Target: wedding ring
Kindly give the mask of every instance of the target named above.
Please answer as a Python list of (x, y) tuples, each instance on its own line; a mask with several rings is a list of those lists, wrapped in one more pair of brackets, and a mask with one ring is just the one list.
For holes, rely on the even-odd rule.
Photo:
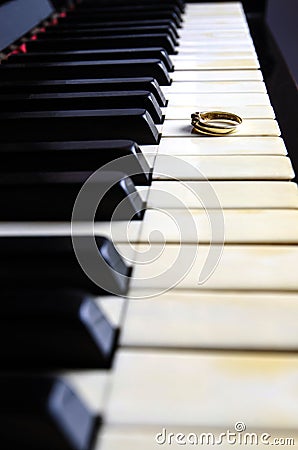
[(191, 115), (192, 120), (192, 124), (195, 132), (211, 135), (219, 135), (231, 133), (235, 131), (238, 126), (242, 123), (242, 119), (237, 115), (233, 113), (226, 112), (220, 111), (211, 111), (209, 112), (196, 112)]
[(235, 130), (236, 129), (223, 128), (219, 128), (203, 126), (197, 122), (192, 122), (193, 130), (195, 132), (209, 135), (216, 136), (224, 135), (233, 133)]

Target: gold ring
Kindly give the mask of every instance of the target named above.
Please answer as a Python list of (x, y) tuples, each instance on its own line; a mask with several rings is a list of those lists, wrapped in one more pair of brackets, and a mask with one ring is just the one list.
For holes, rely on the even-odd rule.
[(202, 125), (202, 123), (198, 121), (194, 121), (193, 119), (192, 123), (192, 127), (193, 126), (195, 130), (199, 132), (202, 131), (208, 132), (208, 134), (217, 134), (215, 135), (222, 134), (228, 134), (233, 132), (237, 129), (235, 127), (231, 128), (232, 127), (226, 127), (226, 128), (218, 126), (217, 128), (215, 125)]
[(226, 112), (220, 111), (211, 111), (209, 112), (196, 112), (191, 115), (192, 123), (194, 130), (200, 133), (212, 135), (218, 135), (231, 133), (242, 123), (242, 119), (237, 115), (233, 113)]

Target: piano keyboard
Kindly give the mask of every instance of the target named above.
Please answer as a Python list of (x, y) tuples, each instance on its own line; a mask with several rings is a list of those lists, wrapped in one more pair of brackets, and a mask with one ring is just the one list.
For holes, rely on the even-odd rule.
[[(0, 390), (4, 399), (0, 414), (5, 426), (0, 433), (7, 449), (23, 441), (24, 448), (50, 450), (145, 450), (194, 446), (209, 448), (210, 444), (240, 448), (247, 432), (259, 449), (273, 444), (295, 449), (298, 443), (297, 350), (298, 279), (295, 269), (298, 263), (298, 198), (293, 169), (268, 95), (242, 6), (240, 2), (200, 3), (132, 1), (100, 2), (85, 0), (55, 16), (37, 30), (34, 39), (25, 41), (26, 53), (11, 54), (0, 66), (1, 138), (3, 165), (0, 235), (2, 284), (5, 307), (0, 334), (11, 336), (11, 347), (3, 351), (7, 372), (14, 372), (9, 382), (5, 373), (0, 378)], [(191, 112), (209, 110), (231, 111), (244, 119), (238, 131), (227, 136), (213, 137), (194, 134), (190, 122)], [(87, 197), (78, 195), (82, 186), (98, 168), (99, 177), (94, 179), (91, 194), (114, 182), (115, 186), (97, 212), (94, 227), (78, 219), (89, 216)], [(98, 239), (97, 250), (102, 259), (96, 275), (101, 284), (96, 287), (88, 277), (88, 262), (83, 257), (83, 271), (76, 263), (70, 238), (72, 232), (77, 255), (93, 258), (87, 236), (94, 231)], [(113, 211), (122, 200), (127, 202), (120, 216), (113, 220)], [(120, 156), (128, 157), (131, 163), (126, 184), (127, 169)], [(12, 424), (17, 424), (18, 434), (14, 437)], [(77, 215), (71, 211), (76, 200)], [(10, 405), (12, 397), (16, 412)]]

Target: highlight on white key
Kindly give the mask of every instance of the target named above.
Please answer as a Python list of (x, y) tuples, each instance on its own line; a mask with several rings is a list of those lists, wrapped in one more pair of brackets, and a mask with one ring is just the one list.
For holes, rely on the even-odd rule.
[[(96, 234), (95, 219), (96, 212), (101, 206), (107, 192), (124, 183), (124, 190), (126, 194), (115, 208), (110, 225), (110, 238), (121, 255), (121, 250), (113, 236), (113, 230), (122, 226), (127, 238), (125, 240), (131, 250), (120, 256), (132, 267), (132, 281), (145, 287), (153, 285), (159, 286), (158, 291), (162, 293), (178, 285), (190, 271), (200, 251), (200, 233), (197, 228), (191, 212), (184, 201), (173, 193), (165, 191), (153, 182), (150, 186), (143, 186), (136, 190), (132, 181), (138, 174), (131, 156), (124, 156), (105, 165), (94, 172), (83, 185), (77, 197), (73, 208), (71, 224), (71, 234), (73, 247), (78, 261), (86, 275), (99, 287), (112, 294), (117, 294), (107, 280), (103, 278), (98, 268), (107, 263), (99, 253), (95, 239)], [(192, 196), (193, 202), (206, 212), (210, 228), (210, 240), (207, 254), (197, 276), (198, 284), (203, 284), (211, 277), (220, 261), (224, 245), (224, 217), (221, 205), (215, 190), (204, 174), (196, 167), (178, 157), (170, 155), (158, 155), (164, 160), (160, 167), (169, 168), (168, 173), (154, 173), (155, 177), (161, 176), (165, 179), (182, 183), (187, 197)], [(157, 207), (159, 212), (164, 214), (167, 220), (173, 221), (179, 236), (177, 249), (170, 262), (164, 251), (166, 245), (170, 245), (162, 234), (161, 229), (150, 230), (147, 244), (131, 243), (128, 230), (135, 220), (146, 220), (146, 202), (151, 195), (160, 200), (162, 205), (170, 205), (164, 208)], [(199, 180), (197, 188), (193, 189), (193, 184), (176, 178), (170, 174), (180, 172), (172, 169), (176, 167), (185, 173), (196, 174), (194, 179)], [(144, 279), (135, 279), (134, 267), (142, 265), (146, 267)], [(186, 236), (190, 233), (197, 238), (197, 245), (186, 245)], [(115, 272), (115, 276), (120, 277), (124, 285), (128, 285), (131, 278), (120, 272)], [(184, 211), (183, 221), (171, 213), (174, 204), (174, 210)], [(141, 298), (153, 296), (149, 292), (145, 295), (145, 289)], [(81, 235), (82, 224), (84, 224), (84, 242)], [(107, 172), (113, 175), (109, 180), (106, 176)], [(127, 219), (127, 211), (131, 211), (131, 216)], [(86, 241), (86, 235), (90, 236), (90, 240)], [(150, 209), (155, 208), (150, 203)]]

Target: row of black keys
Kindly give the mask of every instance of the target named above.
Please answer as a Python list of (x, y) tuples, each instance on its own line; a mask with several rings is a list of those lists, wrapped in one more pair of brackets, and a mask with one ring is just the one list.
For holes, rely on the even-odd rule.
[[(160, 123), (164, 120), (160, 107), (167, 104), (159, 85), (169, 82), (168, 70), (174, 69), (165, 49), (148, 47), (141, 49), (131, 48), (127, 49), (97, 50), (58, 52), (29, 53), (13, 55), (0, 68), (0, 79), (10, 79), (0, 83), (0, 101), (4, 112), (0, 116), (2, 126), (0, 155), (2, 172), (6, 173), (1, 179), (0, 220), (69, 220), (75, 198), (84, 182), (93, 171), (112, 161), (117, 161), (112, 170), (122, 171), (124, 179), (128, 161), (118, 160), (123, 156), (129, 156), (131, 179), (135, 184), (149, 184), (151, 176), (149, 168), (137, 144), (130, 141), (113, 141), (109, 139), (130, 137), (139, 143), (157, 143), (160, 137), (154, 123)], [(108, 192), (96, 215), (96, 220), (109, 220), (117, 204), (133, 190), (119, 180)], [(130, 201), (126, 210), (118, 211), (117, 219), (141, 218), (140, 198), (134, 189), (134, 198), (130, 197)], [(73, 13), (59, 25), (39, 34), (38, 38), (47, 36), (48, 32), (59, 33), (60, 28), (71, 26)], [(128, 78), (89, 78), (97, 75), (115, 77), (115, 67), (118, 77), (125, 74)], [(29, 51), (37, 43), (43, 45), (44, 39), (28, 42)], [(167, 28), (176, 30), (177, 25), (167, 18)], [(55, 61), (32, 65), (31, 61)], [(161, 7), (154, 5), (149, 10), (155, 9), (159, 15)], [(177, 15), (177, 8), (174, 4), (172, 14)], [(110, 141), (89, 141), (104, 138)], [(123, 21), (123, 28), (130, 25)], [(116, 13), (122, 12), (117, 6)], [(151, 77), (138, 77), (145, 74)], [(114, 177), (112, 173), (110, 186)]]
[[(74, 201), (82, 185), (93, 171), (114, 160), (113, 169), (100, 174), (93, 187), (100, 192), (111, 186), (96, 212), (95, 220), (109, 220), (120, 202), (125, 206), (117, 210), (116, 220), (142, 219), (144, 207), (134, 185), (148, 185), (151, 180), (150, 169), (137, 144), (157, 144), (160, 137), (155, 125), (163, 122), (160, 108), (167, 104), (159, 86), (169, 84), (173, 65), (168, 55), (175, 52), (183, 5), (180, 0), (159, 2), (144, 0), (114, 0), (113, 5), (103, 0), (85, 0), (77, 9), (60, 18), (57, 26), (50, 27), (26, 44), (27, 53), (11, 56), (0, 68), (0, 102), (3, 112), (0, 116), (1, 135), (0, 140), (1, 174), (0, 220), (70, 220)], [(59, 377), (50, 377), (47, 373), (59, 368), (111, 368), (119, 331), (93, 299), (111, 292), (121, 296), (126, 296), (132, 269), (123, 260), (111, 242), (103, 237), (96, 237), (98, 252), (98, 272), (104, 283), (100, 286), (92, 282), (82, 270), (74, 254), (70, 237), (0, 237), (0, 275), (2, 302), (0, 321), (1, 356), (7, 375), (2, 372), (0, 379), (0, 396), (1, 444), (6, 448), (57, 450), (91, 450), (99, 420), (74, 390)], [(89, 238), (81, 235), (80, 246), (87, 249)], [(13, 378), (10, 373), (20, 369), (27, 374)], [(41, 370), (44, 375), (31, 375)]]
[[(163, 119), (160, 106), (164, 106), (164, 98), (158, 88), (152, 84), (152, 77), (161, 85), (170, 84), (169, 71), (174, 69), (167, 52), (173, 53), (177, 42), (177, 28), (180, 24), (182, 7), (178, 1), (163, 5), (143, 5), (131, 12), (132, 4), (124, 7), (114, 6), (93, 11), (83, 4), (65, 18), (61, 18), (57, 26), (47, 27), (45, 33), (39, 32), (36, 40), (31, 40), (26, 43), (27, 53), (12, 55), (0, 66), (0, 103), (5, 113), (0, 114), (1, 142), (11, 141), (12, 137), (22, 142), (36, 140), (81, 140), (88, 139), (133, 138), (140, 144), (157, 144), (160, 136), (154, 123), (161, 123)], [(113, 18), (115, 27), (106, 26), (109, 15)], [(131, 15), (137, 14), (136, 20), (140, 20), (139, 25), (131, 21)], [(95, 30), (92, 20), (97, 18), (99, 22)], [(168, 38), (173, 40), (171, 47), (167, 45)], [(48, 39), (53, 45), (51, 49), (48, 45)], [(107, 34), (101, 42), (101, 34)], [(117, 134), (114, 124), (117, 119)], [(134, 35), (128, 34), (134, 29)], [(68, 26), (73, 30), (67, 32)], [(75, 20), (75, 28), (71, 28)], [(142, 34), (147, 29), (147, 35)], [(70, 84), (66, 80), (73, 80)]]
[[(158, 105), (164, 105), (165, 101), (158, 84), (156, 68), (167, 65), (172, 66), (165, 49), (152, 49), (148, 47), (143, 53), (158, 53), (161, 57), (154, 62), (146, 58), (134, 63), (130, 60), (117, 60), (106, 63), (111, 69), (110, 78), (88, 80), (89, 72), (74, 72), (83, 79), (69, 79), (76, 67), (85, 67), (87, 62), (74, 62), (52, 63), (61, 80), (49, 80), (46, 73), (54, 74), (47, 64), (40, 63), (40, 72), (26, 62), (20, 65), (13, 63), (19, 58), (30, 58), (33, 54), (11, 56), (0, 68), (0, 78), (15, 81), (2, 81), (2, 89), (20, 87), (27, 93), (1, 95), (3, 109), (17, 112), (3, 112), (0, 117), (2, 143), (0, 147), (2, 175), (0, 181), (0, 221), (70, 221), (76, 198), (83, 184), (95, 170), (109, 164), (109, 169), (102, 172), (91, 184), (97, 194), (105, 193), (95, 213), (95, 221), (120, 220), (142, 219), (145, 206), (136, 189), (135, 184), (149, 185), (151, 180), (150, 169), (137, 144), (133, 141), (118, 139), (128, 136), (138, 142), (147, 144), (149, 132), (154, 139), (148, 143), (158, 143), (158, 133), (150, 115), (158, 122), (162, 119)], [(28, 321), (22, 321), (22, 289), (28, 289), (28, 299), (40, 298), (40, 291), (35, 295), (32, 289), (51, 286), (55, 289), (80, 289), (84, 299), (87, 291), (93, 295), (111, 292), (125, 296), (130, 272), (111, 242), (102, 238), (98, 241), (100, 257), (109, 264), (102, 264), (103, 278), (110, 287), (103, 290), (92, 283), (79, 266), (68, 238), (16, 238), (1, 238), (1, 285), (3, 289), (2, 295), (14, 296), (14, 301), (7, 301), (7, 314), (2, 310), (4, 321), (13, 330), (13, 322), (36, 336), (40, 330), (27, 326)], [(63, 359), (52, 345), (52, 360), (49, 352), (43, 352), (46, 357), (44, 363), (36, 355), (36, 346), (25, 345), (26, 351), (16, 343), (15, 350), (6, 353), (7, 368), (17, 365), (31, 367), (38, 361), (37, 366), (84, 365), (106, 366), (111, 359), (113, 351), (113, 338), (108, 347), (107, 355), (97, 354), (98, 360), (86, 357), (87, 363), (81, 356), (72, 359), (71, 353)], [(109, 15), (127, 25), (126, 11), (130, 12), (132, 5), (107, 7), (100, 10), (91, 8), (98, 3), (87, 2), (61, 20), (64, 28), (82, 19), (82, 23), (90, 25), (96, 18), (106, 26)], [(172, 34), (181, 21), (182, 6), (179, 0), (174, 2), (167, 2), (165, 7), (158, 4), (135, 6), (133, 13), (141, 20), (171, 20), (167, 25)], [(115, 67), (127, 69), (131, 77), (125, 79), (113, 79)], [(74, 92), (58, 92), (66, 86), (75, 91), (92, 84), (93, 94)], [(99, 105), (115, 106), (146, 107), (146, 109), (118, 109), (98, 110)], [(107, 137), (106, 141), (93, 141), (93, 130), (105, 134), (95, 137)], [(133, 77), (142, 74), (143, 67), (151, 78), (142, 79)], [(92, 75), (95, 70), (99, 62), (89, 61)], [(148, 86), (147, 91), (136, 91), (134, 86)], [(43, 93), (49, 86), (57, 88), (57, 92)], [(98, 58), (98, 52), (89, 52), (87, 57)], [(46, 327), (41, 327), (41, 335), (50, 340), (45, 332)], [(40, 94), (32, 94), (31, 89), (38, 86)], [(30, 45), (45, 41), (38, 36), (37, 41), (30, 41)], [(60, 23), (51, 32), (60, 34)], [(36, 308), (43, 322), (43, 308)], [(118, 93), (110, 91), (110, 84), (119, 89)], [(126, 85), (134, 90), (120, 91)], [(19, 287), (14, 293), (8, 292), (14, 286)], [(75, 302), (74, 310), (79, 311), (80, 305)], [(32, 78), (24, 82), (24, 73)], [(59, 64), (67, 71), (58, 72)], [(80, 221), (89, 220), (89, 217), (81, 216)], [(75, 53), (70, 51), (68, 58)], [(130, 49), (132, 53), (140, 50)]]

